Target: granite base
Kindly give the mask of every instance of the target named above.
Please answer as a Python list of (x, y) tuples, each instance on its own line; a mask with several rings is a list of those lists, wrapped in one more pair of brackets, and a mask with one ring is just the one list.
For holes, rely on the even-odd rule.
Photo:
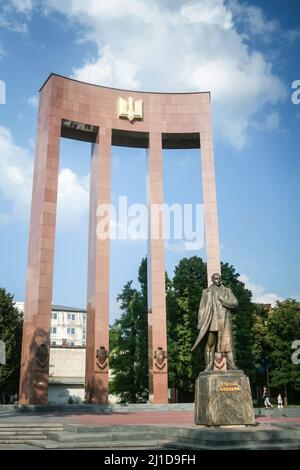
[(242, 370), (230, 370), (225, 372), (217, 371), (202, 372), (196, 380), (195, 395), (195, 423), (199, 425), (214, 426), (239, 425), (254, 425), (255, 423), (249, 379)]

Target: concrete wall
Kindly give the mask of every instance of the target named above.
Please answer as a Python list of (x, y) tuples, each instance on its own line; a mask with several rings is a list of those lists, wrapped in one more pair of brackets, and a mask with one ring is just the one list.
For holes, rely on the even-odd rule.
[(85, 393), (84, 384), (80, 385), (72, 385), (58, 384), (54, 384), (50, 382), (48, 392), (48, 403), (53, 404), (68, 404), (72, 399), (71, 403), (80, 403), (84, 401), (84, 397)]
[(50, 350), (50, 355), (49, 378), (56, 378), (80, 378), (84, 383), (85, 375), (85, 348), (67, 347), (68, 348), (57, 347), (59, 348), (51, 347)]
[(48, 403), (54, 403), (58, 404), (69, 403), (71, 399), (75, 403), (79, 403), (84, 400), (85, 392), (84, 382), (85, 378), (85, 348), (76, 348), (69, 347), (65, 348), (59, 347), (52, 347), (50, 350), (49, 385), (48, 396)]

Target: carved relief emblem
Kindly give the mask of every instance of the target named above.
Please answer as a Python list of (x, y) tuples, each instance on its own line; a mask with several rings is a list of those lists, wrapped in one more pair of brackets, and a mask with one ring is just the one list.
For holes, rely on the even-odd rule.
[(103, 370), (106, 368), (108, 364), (107, 360), (108, 356), (108, 352), (104, 346), (100, 346), (98, 350), (97, 351), (96, 357), (97, 359), (97, 365), (99, 369)]
[(155, 365), (157, 369), (161, 370), (166, 366), (166, 362), (165, 359), (167, 358), (167, 354), (166, 351), (164, 351), (162, 347), (158, 347), (155, 352), (154, 356), (155, 360)]
[(37, 363), (43, 368), (47, 365), (48, 361), (49, 354), (48, 347), (45, 345), (47, 344), (42, 344), (36, 347), (36, 355)]
[(126, 118), (131, 122), (135, 119), (143, 119), (143, 109), (142, 100), (138, 100), (134, 102), (132, 97), (129, 97), (127, 101), (124, 99), (120, 97), (118, 100), (118, 117), (121, 118)]

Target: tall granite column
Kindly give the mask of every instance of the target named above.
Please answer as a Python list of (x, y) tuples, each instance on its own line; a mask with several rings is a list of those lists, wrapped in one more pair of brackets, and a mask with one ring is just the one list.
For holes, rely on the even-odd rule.
[(55, 107), (55, 98), (52, 91), (52, 84), (50, 80), (43, 88), (40, 98), (36, 147), (30, 226), (28, 260), (26, 287), (21, 366), (19, 400), (21, 405), (34, 404), (48, 404), (48, 384), (52, 294), (54, 253), (57, 195), (60, 138), (61, 130), (61, 119)]
[(109, 215), (107, 211), (107, 206), (110, 202), (111, 131), (100, 127), (96, 143), (92, 147), (91, 172), (90, 203), (89, 243), (88, 266), (88, 289), (87, 322), (86, 369), (86, 398), (89, 403), (108, 403), (108, 383), (109, 363), (108, 359), (109, 343), (109, 256), (110, 252), (109, 233)]
[(162, 235), (162, 213), (159, 209), (163, 202), (163, 179), (162, 156), (162, 137), (160, 132), (150, 132), (149, 137), (149, 145), (147, 161), (148, 221), (149, 226), (148, 249), (148, 346), (150, 403), (168, 403), (168, 371), (166, 354), (167, 350), (166, 300), (165, 295), (164, 243)]
[(216, 186), (214, 160), (213, 142), (212, 138), (211, 119), (211, 108), (209, 103), (208, 107), (207, 120), (200, 132), (201, 154), (202, 176), (203, 195), (204, 205), (204, 222), (205, 240), (207, 260), (207, 269), (208, 285), (211, 285), (211, 277), (213, 273), (221, 273), (220, 258), (220, 247), (218, 225), (218, 218), (216, 192)]

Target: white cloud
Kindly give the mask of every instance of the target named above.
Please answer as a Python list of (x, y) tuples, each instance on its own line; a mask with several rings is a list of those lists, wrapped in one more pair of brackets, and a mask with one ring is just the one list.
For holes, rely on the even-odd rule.
[[(171, 2), (140, 0), (87, 0), (83, 3), (76, 0), (9, 0), (0, 15), (0, 25), (24, 33), (37, 5), (41, 5), (45, 14), (58, 13), (75, 25), (81, 41), (90, 41), (97, 45), (98, 53), (93, 57), (87, 57), (83, 64), (74, 66), (72, 76), (77, 79), (113, 87), (159, 91), (185, 91), (210, 90), (212, 94), (215, 135), (228, 141), (236, 148), (243, 148), (247, 143), (250, 128), (270, 130), (277, 128), (272, 122), (266, 126), (257, 126), (257, 113), (262, 110), (265, 115), (264, 121), (275, 115), (274, 106), (287, 97), (287, 91), (279, 78), (274, 74), (271, 59), (263, 53), (265, 40), (289, 35), (295, 37), (295, 32), (283, 30), (278, 21), (266, 17), (261, 8), (238, 0), (207, 0)], [(252, 43), (253, 37), (262, 42), (262, 49)]]
[(36, 0), (10, 0), (12, 5), (17, 11), (17, 12), (24, 13), (28, 13), (32, 11), (33, 7), (36, 2)]
[(2, 44), (0, 42), (0, 59), (1, 61), (2, 57), (6, 55), (7, 53)]
[[(8, 223), (14, 220), (29, 220), (29, 214), (31, 201), (33, 166), (33, 158), (29, 150), (16, 145), (9, 129), (0, 126), (0, 195), (1, 207), (5, 207), (5, 211), (0, 209), (0, 223)], [(89, 175), (83, 176), (76, 175), (72, 170), (65, 168), (59, 172), (58, 189), (58, 204), (57, 221), (60, 229), (80, 228), (83, 217), (87, 215), (89, 204)]]
[(277, 129), (279, 128), (281, 121), (281, 117), (279, 113), (277, 112), (273, 112), (269, 114), (266, 119), (266, 128), (270, 130)]
[(228, 30), (233, 27), (232, 18), (232, 13), (222, 4), (217, 0), (203, 0), (193, 3), (195, 4), (190, 3), (183, 5), (180, 11), (183, 18), (189, 23), (194, 24), (198, 24), (221, 27), (223, 29)]
[(92, 41), (98, 47), (98, 55), (92, 58), (87, 58), (84, 64), (73, 69), (73, 77), (81, 80), (114, 87), (159, 91), (185, 91), (210, 90), (212, 94), (215, 135), (223, 137), (237, 148), (241, 148), (247, 144), (248, 131), (257, 120), (257, 113), (263, 109), (267, 116), (274, 111), (273, 107), (287, 97), (285, 87), (273, 71), (272, 64), (262, 51), (254, 48), (250, 36), (239, 31), (242, 15), (244, 11), (244, 26), (249, 32), (262, 34), (267, 31), (269, 35), (276, 33), (278, 27), (278, 22), (266, 19), (261, 9), (236, 1), (229, 4), (223, 0), (200, 0), (193, 2), (174, 2), (167, 8), (166, 4), (155, 0), (151, 2), (144, 0), (88, 0), (81, 2), (74, 0), (44, 0), (48, 13), (53, 12), (62, 14), (76, 26), (82, 40)]
[(39, 97), (36, 95), (34, 95), (30, 97), (25, 101), (27, 101), (27, 105), (28, 104), (34, 108), (37, 108), (39, 103)]
[(253, 124), (253, 128), (260, 130), (267, 131), (272, 131), (280, 128), (281, 122), (281, 116), (278, 111), (274, 111), (265, 116), (265, 121), (263, 122), (254, 122)]
[(28, 32), (28, 28), (27, 23), (31, 20), (34, 9), (38, 4), (40, 0), (0, 0), (0, 26), (14, 32), (23, 34)]
[(268, 293), (266, 292), (264, 287), (252, 283), (247, 275), (243, 274), (239, 276), (239, 280), (245, 284), (246, 288), (247, 288), (251, 291), (253, 295), (253, 299), (252, 300), (257, 303), (270, 304), (275, 307), (277, 301), (281, 301), (285, 300), (276, 293)]
[(57, 227), (64, 229), (74, 229), (80, 227), (83, 218), (87, 215), (89, 206), (89, 175), (81, 177), (68, 168), (65, 168), (60, 171), (58, 181), (58, 199), (57, 222)]
[(73, 78), (78, 80), (96, 83), (100, 83), (105, 86), (117, 82), (119, 87), (134, 89), (139, 87), (139, 81), (135, 78), (138, 68), (138, 67), (125, 59), (119, 57), (112, 63), (110, 59), (111, 58), (111, 54), (109, 46), (104, 46), (101, 57), (86, 63), (82, 68), (73, 68)]
[(237, 0), (230, 0), (229, 5), (234, 15), (238, 20), (242, 22), (244, 27), (248, 29), (249, 33), (253, 35), (263, 35), (265, 36), (277, 32), (281, 30), (280, 23), (276, 20), (272, 20), (266, 17), (266, 16), (261, 8), (250, 4), (245, 2), (241, 3)]
[(27, 149), (22, 148), (14, 143), (11, 133), (8, 129), (0, 126), (0, 193), (5, 200), (10, 203), (10, 210), (0, 213), (0, 221), (7, 222), (17, 217), (18, 218), (26, 219), (29, 215), (29, 211), (31, 196), (31, 191), (33, 167), (33, 162), (32, 157)]

